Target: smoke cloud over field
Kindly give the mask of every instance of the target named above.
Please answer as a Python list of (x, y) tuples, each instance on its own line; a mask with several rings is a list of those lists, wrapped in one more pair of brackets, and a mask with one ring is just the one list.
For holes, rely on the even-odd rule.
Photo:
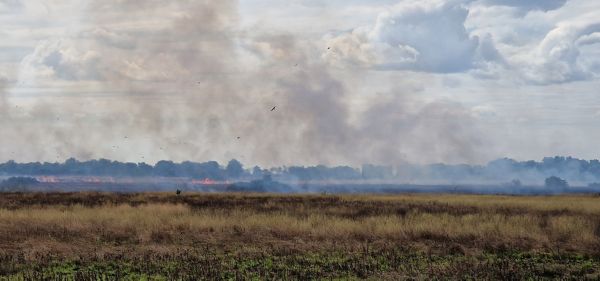
[(265, 165), (296, 164), (343, 164), (419, 162), (476, 162), (486, 158), (484, 146), (490, 143), (480, 134), (470, 111), (457, 102), (424, 100), (411, 88), (402, 88), (403, 80), (384, 92), (360, 93), (348, 82), (366, 76), (366, 69), (357, 69), (339, 72), (322, 59), (332, 55), (326, 44), (295, 37), (294, 33), (256, 32), (240, 28), (238, 1), (138, 1), (94, 0), (70, 6), (77, 15), (74, 27), (39, 44), (21, 63), (17, 81), (10, 86), (59, 89), (49, 95), (27, 96), (22, 109), (13, 110), (0, 81), (3, 136), (0, 140), (4, 160), (62, 160), (71, 156), (81, 159), (104, 157), (130, 161), (150, 161), (161, 159), (206, 161), (237, 158), (243, 161)]

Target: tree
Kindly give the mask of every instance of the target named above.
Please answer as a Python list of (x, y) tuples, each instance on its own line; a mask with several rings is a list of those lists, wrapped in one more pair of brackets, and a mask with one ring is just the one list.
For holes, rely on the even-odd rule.
[(154, 170), (155, 174), (159, 176), (170, 177), (176, 176), (177, 172), (177, 166), (174, 162), (170, 161), (161, 160), (155, 165)]
[(518, 179), (513, 179), (512, 181), (507, 184), (507, 186), (514, 187), (522, 187), (522, 184), (520, 180)]
[(545, 187), (555, 189), (564, 189), (569, 187), (569, 186), (566, 180), (560, 178), (555, 176), (551, 176), (551, 177), (545, 179)]
[(592, 183), (588, 184), (588, 186), (589, 188), (600, 189), (600, 183)]
[(230, 160), (227, 166), (225, 171), (227, 176), (231, 178), (238, 178), (242, 176), (244, 172), (242, 164), (237, 160), (235, 159), (231, 159), (233, 160)]
[(259, 178), (263, 176), (264, 172), (263, 171), (259, 166), (255, 166), (252, 171), (252, 175)]
[(12, 177), (0, 182), (0, 191), (13, 192), (23, 192), (28, 191), (29, 188), (39, 184), (39, 182), (36, 178), (28, 177)]

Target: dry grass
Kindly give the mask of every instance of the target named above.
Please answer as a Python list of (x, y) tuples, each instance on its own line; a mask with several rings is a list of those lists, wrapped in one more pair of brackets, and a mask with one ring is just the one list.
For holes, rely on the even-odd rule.
[(433, 202), (458, 206), (473, 206), (483, 208), (525, 208), (530, 210), (543, 211), (562, 211), (566, 210), (576, 212), (581, 212), (591, 214), (600, 214), (600, 196), (594, 195), (571, 195), (549, 196), (514, 196), (492, 195), (458, 195), (436, 194), (420, 194), (416, 195), (380, 196), (362, 196), (350, 197), (350, 200), (383, 201), (392, 202), (406, 202), (422, 203)]
[(0, 212), (0, 250), (25, 252), (46, 250), (68, 256), (73, 249), (121, 249), (133, 246), (150, 248), (193, 247), (208, 245), (234, 249), (242, 246), (248, 248), (278, 247), (300, 249), (314, 249), (332, 247), (361, 247), (366, 242), (376, 245), (399, 245), (442, 250), (458, 246), (468, 252), (509, 250), (564, 251), (596, 255), (600, 254), (600, 198), (588, 196), (524, 197), (457, 195), (348, 196), (217, 195), (190, 194), (180, 197), (163, 194), (138, 194), (124, 195), (95, 194), (41, 194), (25, 195), (9, 194), (1, 199)]
[(120, 274), (135, 274), (158, 275), (168, 279), (188, 280), (207, 279), (301, 279), (353, 277), (396, 280), (406, 278), (427, 279), (431, 277), (490, 279), (519, 279), (536, 278), (541, 275), (569, 279), (600, 276), (600, 196), (555, 196), (533, 197), (457, 195), (338, 196), (243, 194), (186, 194), (182, 196), (160, 193), (129, 194), (87, 193), (43, 193), (20, 194), (0, 194), (0, 275), (15, 276), (16, 280), (28, 279), (67, 280), (90, 280), (105, 279), (107, 272), (112, 272), (108, 279), (119, 279)]

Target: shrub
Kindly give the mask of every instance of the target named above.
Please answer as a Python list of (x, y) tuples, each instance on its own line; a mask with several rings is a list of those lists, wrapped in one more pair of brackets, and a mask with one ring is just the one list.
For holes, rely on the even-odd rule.
[(39, 184), (39, 182), (37, 179), (30, 177), (11, 177), (1, 182), (0, 183), (0, 191), (7, 191), (11, 192), (18, 191), (27, 191), (29, 187)]
[(553, 189), (564, 189), (569, 187), (569, 186), (566, 180), (560, 178), (555, 176), (551, 176), (553, 177), (546, 178), (545, 181), (545, 187)]

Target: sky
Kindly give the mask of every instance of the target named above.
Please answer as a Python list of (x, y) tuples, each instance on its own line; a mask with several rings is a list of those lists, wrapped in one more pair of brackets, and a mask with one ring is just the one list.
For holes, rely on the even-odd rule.
[(592, 0), (328, 0), (223, 0), (217, 1), (109, 0), (0, 0), (0, 161), (62, 161), (72, 156), (82, 160), (99, 158), (152, 163), (164, 159), (176, 161), (225, 161), (235, 158), (248, 165), (340, 165), (420, 163), (457, 163), (480, 164), (503, 157), (525, 160), (561, 155), (590, 159), (600, 157), (597, 147), (600, 131), (600, 1)]

